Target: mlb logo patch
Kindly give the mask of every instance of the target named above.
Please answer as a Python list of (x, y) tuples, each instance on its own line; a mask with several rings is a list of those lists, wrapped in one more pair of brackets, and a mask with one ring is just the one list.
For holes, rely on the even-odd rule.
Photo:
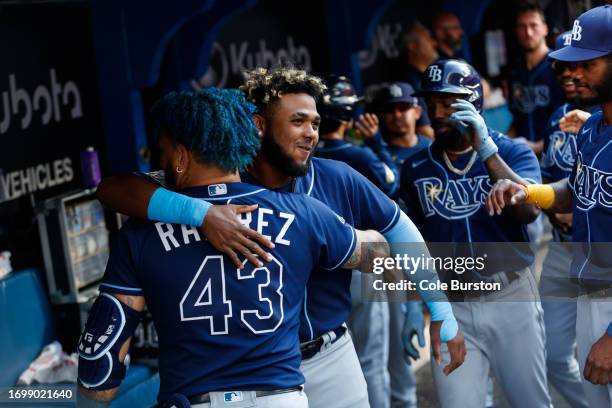
[(214, 185), (210, 185), (208, 188), (208, 192), (210, 196), (216, 196), (223, 195), (227, 194), (227, 188), (226, 184), (218, 184)]
[(224, 402), (227, 403), (239, 402), (243, 401), (243, 396), (242, 392), (238, 391), (233, 391), (229, 392), (225, 392), (224, 395)]

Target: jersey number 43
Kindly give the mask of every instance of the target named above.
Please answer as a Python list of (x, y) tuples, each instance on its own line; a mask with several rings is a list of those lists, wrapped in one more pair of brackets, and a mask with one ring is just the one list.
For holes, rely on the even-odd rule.
[[(226, 290), (226, 278), (223, 259), (222, 255), (212, 255), (205, 258), (180, 303), (180, 315), (182, 321), (209, 320), (211, 335), (223, 335), (229, 333), (228, 324), (230, 318), (234, 318), (234, 312), (232, 302), (228, 297)], [(259, 274), (263, 274), (263, 282), (258, 285), (258, 299), (262, 306), (257, 309), (242, 309), (238, 311), (241, 322), (255, 334), (274, 332), (281, 324), (284, 316), (283, 307), (283, 295), (281, 291), (283, 283), (283, 267), (275, 258), (260, 268), (246, 262), (244, 269), (235, 269), (238, 280), (255, 279)], [(249, 294), (240, 294), (240, 295), (248, 298)]]

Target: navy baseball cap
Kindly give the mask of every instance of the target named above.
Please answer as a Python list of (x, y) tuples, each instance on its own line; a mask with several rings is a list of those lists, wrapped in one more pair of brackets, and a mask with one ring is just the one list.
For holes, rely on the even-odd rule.
[(570, 45), (571, 39), (572, 31), (567, 31), (558, 35), (555, 40), (555, 50), (558, 50), (566, 46)]
[(382, 87), (377, 93), (375, 99), (376, 102), (379, 106), (396, 103), (403, 103), (418, 104), (418, 97), (413, 96), (414, 90), (410, 84), (402, 82), (394, 82)]
[(549, 54), (550, 57), (558, 60), (570, 62), (584, 61), (606, 56), (612, 52), (612, 5), (606, 5), (591, 9), (578, 17), (574, 22), (571, 32), (570, 43), (566, 46)]

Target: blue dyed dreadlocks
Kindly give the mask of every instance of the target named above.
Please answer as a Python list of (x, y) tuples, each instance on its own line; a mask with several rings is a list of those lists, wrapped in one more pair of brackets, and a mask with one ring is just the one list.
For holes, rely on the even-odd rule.
[(207, 88), (199, 91), (170, 92), (154, 104), (151, 113), (156, 123), (156, 136), (162, 130), (166, 130), (169, 137), (177, 143), (183, 144), (190, 151), (197, 154), (204, 163), (216, 164), (228, 171), (242, 170), (245, 166), (251, 163), (260, 146), (257, 129), (253, 121), (254, 105), (246, 100), (244, 94), (238, 90), (230, 89)]

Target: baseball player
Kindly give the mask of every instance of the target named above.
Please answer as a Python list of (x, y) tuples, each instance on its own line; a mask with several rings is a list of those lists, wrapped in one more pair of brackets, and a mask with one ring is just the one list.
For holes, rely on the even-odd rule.
[(511, 112), (514, 118), (511, 133), (529, 144), (536, 154), (540, 154), (543, 148), (543, 140), (546, 135), (545, 128), (548, 118), (562, 104), (562, 93), (554, 73), (551, 67), (551, 62), (547, 57), (549, 50), (546, 44), (546, 37), (548, 30), (542, 8), (534, 2), (524, 2), (519, 5), (516, 15), (515, 35), (523, 55), (512, 64), (506, 74), (505, 89)]
[[(239, 91), (209, 88), (200, 92), (169, 93), (156, 104), (151, 112), (157, 121), (160, 161), (169, 185), (193, 197), (204, 198), (213, 203), (257, 203), (257, 217), (245, 217), (242, 222), (265, 232), (276, 244), (270, 261), (259, 267), (247, 263), (243, 269), (233, 267), (229, 258), (222, 255), (203, 239), (195, 228), (183, 225), (131, 220), (126, 223), (115, 242), (100, 289), (102, 293), (93, 306), (79, 342), (79, 381), (84, 393), (99, 400), (110, 400), (124, 377), (128, 363), (125, 358), (130, 339), (146, 302), (155, 322), (160, 344), (160, 402), (172, 405), (203, 407), (217, 406), (300, 407), (309, 406), (302, 386), (304, 379), (299, 367), (301, 359), (297, 334), (299, 327), (298, 320), (308, 277), (314, 265), (319, 264), (331, 273), (340, 266), (356, 267), (363, 256), (360, 242), (384, 242), (384, 238), (375, 231), (356, 231), (320, 202), (305, 196), (281, 194), (240, 182), (238, 170), (251, 162), (259, 145), (257, 130), (252, 121), (254, 108)], [(369, 251), (370, 246), (363, 246), (363, 254)]]
[(579, 97), (591, 105), (600, 104), (603, 110), (592, 115), (581, 128), (577, 142), (577, 154), (569, 177), (550, 184), (524, 185), (502, 179), (493, 188), (487, 202), (490, 211), (500, 212), (507, 205), (517, 205), (525, 202), (534, 203), (549, 211), (565, 213), (571, 211), (573, 215), (572, 225), (573, 257), (570, 269), (570, 277), (577, 280), (581, 293), (577, 307), (576, 332), (578, 361), (585, 377), (584, 390), (590, 407), (608, 407), (612, 405), (612, 386), (610, 380), (612, 353), (612, 303), (611, 299), (612, 271), (612, 261), (607, 243), (611, 237), (609, 229), (612, 177), (611, 143), (612, 137), (612, 61), (612, 6), (606, 5), (584, 12), (573, 24), (570, 44), (550, 54), (551, 58), (568, 63)]
[[(548, 379), (573, 407), (588, 407), (582, 386), (578, 362), (575, 356), (576, 348), (576, 302), (570, 300), (575, 298), (578, 286), (568, 278), (569, 265), (571, 264), (571, 248), (563, 243), (571, 241), (571, 213), (550, 213), (549, 218), (553, 226), (553, 240), (549, 247), (543, 264), (540, 288), (546, 333), (546, 352)], [(560, 121), (569, 112), (575, 109), (586, 111), (598, 110), (598, 106), (591, 106), (589, 101), (580, 99), (576, 90), (576, 85), (568, 64), (560, 61), (553, 61), (552, 66), (561, 84), (562, 89), (568, 102), (559, 107), (550, 118), (541, 161), (542, 176), (543, 182), (554, 182), (568, 177), (574, 163), (577, 147), (575, 132), (565, 132), (560, 129)], [(561, 49), (570, 42), (572, 33), (569, 31), (558, 36), (555, 49)]]
[[(356, 94), (349, 80), (343, 76), (331, 76), (326, 82), (328, 89), (317, 105), (317, 109), (321, 117), (319, 142), (315, 151), (316, 156), (336, 160), (343, 161), (363, 175), (389, 196), (396, 194), (399, 184), (399, 174), (390, 156), (384, 148), (384, 143), (378, 133), (378, 118), (374, 115), (367, 114), (360, 117), (361, 123), (354, 123), (355, 111), (361, 99)], [(345, 140), (345, 133), (355, 125), (358, 135), (364, 139), (365, 143), (363, 147), (357, 146)]]
[[(388, 195), (397, 194), (399, 183), (399, 173), (384, 146), (378, 130), (376, 115), (361, 116), (362, 124), (356, 123), (357, 132), (364, 140), (364, 146), (360, 147), (345, 141), (345, 133), (353, 128), (356, 109), (361, 100), (356, 94), (350, 81), (344, 76), (332, 76), (326, 80), (327, 90), (317, 105), (317, 110), (321, 116), (320, 137), (315, 153), (317, 157), (338, 160), (344, 162), (367, 178)], [(347, 322), (367, 385), (369, 402), (372, 407), (388, 408), (390, 401), (390, 381), (387, 369), (389, 333), (389, 315), (387, 303), (383, 301), (364, 301), (362, 284), (368, 285), (361, 273), (353, 271), (351, 286), (352, 309)]]
[[(422, 303), (418, 301), (400, 302), (395, 301), (388, 304), (390, 325), (389, 335), (389, 358), (388, 369), (390, 377), (391, 391), (391, 407), (411, 408), (417, 406), (416, 377), (410, 366), (410, 358), (416, 359), (420, 356), (418, 350), (413, 345), (411, 340), (415, 335), (421, 347), (425, 346)], [(388, 145), (388, 149), (399, 172), (404, 161), (413, 154), (431, 144), (430, 139), (416, 133), (416, 123), (421, 114), (422, 110), (418, 103), (418, 98), (412, 96), (414, 90), (409, 83), (395, 82), (381, 86), (374, 97), (374, 107), (381, 123), (381, 133)], [(404, 203), (399, 202), (401, 208)]]
[[(383, 234), (388, 242), (423, 242), (419, 232), (404, 213), (374, 185), (344, 163), (311, 157), (317, 141), (320, 118), (316, 110), (316, 101), (325, 89), (321, 80), (296, 69), (281, 67), (269, 70), (260, 67), (247, 73), (245, 83), (241, 88), (258, 109), (253, 118), (263, 135), (261, 149), (248, 173), (243, 174), (243, 180), (283, 191), (303, 193), (319, 199), (352, 225), (367, 225)], [(333, 275), (317, 268), (310, 276), (300, 319), (300, 334), (302, 357), (301, 369), (306, 377), (306, 390), (312, 407), (369, 407), (365, 381), (350, 337), (344, 324), (351, 307), (350, 292), (351, 271), (347, 269)], [(189, 225), (200, 227), (205, 220), (208, 203), (169, 191), (137, 176), (128, 176), (110, 179), (99, 198), (114, 205), (117, 211), (139, 217), (150, 217), (163, 222), (176, 219), (187, 220)], [(420, 292), (432, 314), (431, 336), (435, 359), (439, 362), (440, 341), (446, 343), (451, 355), (450, 361), (443, 369), (445, 374), (449, 374), (463, 363), (465, 354), (463, 339), (445, 296), (437, 291)], [(416, 280), (437, 280), (436, 276), (419, 271), (410, 278)], [(122, 206), (117, 197), (128, 193), (137, 198)]]
[[(452, 247), (440, 249), (456, 256), (484, 257), (481, 243), (495, 242), (500, 244), (485, 246), (486, 260), (484, 269), (471, 268), (460, 276), (452, 270), (439, 272), (442, 280), (450, 284), (454, 281), (465, 282), (464, 288), (450, 293), (458, 302), (453, 304), (453, 309), (465, 335), (469, 358), (457, 371), (458, 376), (443, 376), (438, 366), (433, 366), (434, 379), (442, 407), (484, 407), (490, 369), (496, 376), (511, 406), (549, 407), (550, 401), (547, 388), (542, 314), (536, 286), (530, 268), (535, 256), (530, 250), (514, 243), (527, 241), (526, 225), (537, 217), (538, 211), (534, 205), (525, 205), (492, 217), (487, 213), (484, 203), (492, 183), (506, 177), (520, 182), (541, 180), (537, 158), (525, 144), (516, 142), (488, 128), (480, 114), (483, 102), (481, 82), (478, 73), (467, 63), (457, 60), (442, 60), (430, 65), (423, 76), (423, 87), (419, 95), (424, 96), (436, 135), (434, 144), (404, 161), (401, 174), (401, 195), (408, 208), (408, 214), (414, 219), (427, 242), (453, 242)], [(469, 290), (469, 283), (498, 282), (500, 290)]]

